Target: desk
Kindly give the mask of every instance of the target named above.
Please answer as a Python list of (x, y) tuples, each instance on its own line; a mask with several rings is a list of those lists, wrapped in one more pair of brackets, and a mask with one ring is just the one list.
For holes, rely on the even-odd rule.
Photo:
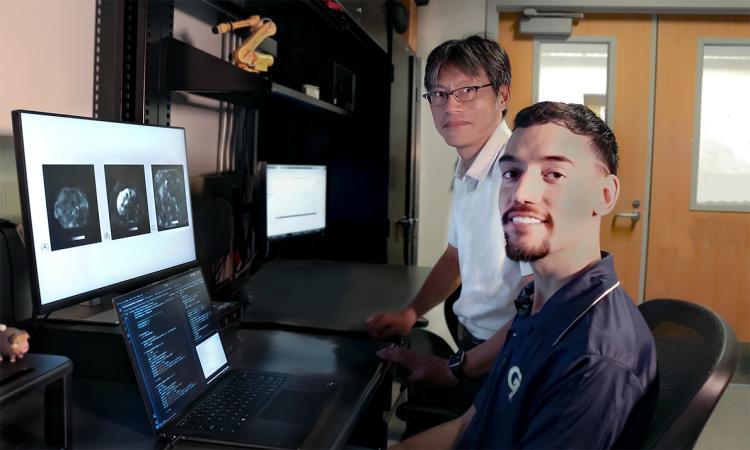
[(252, 293), (254, 303), (243, 312), (242, 327), (263, 328), (282, 326), (357, 333), (366, 333), (364, 319), (376, 312), (397, 310), (404, 306), (419, 290), (431, 269), (411, 266), (385, 265), (317, 260), (294, 260), (267, 263), (243, 286)]
[[(234, 367), (306, 375), (334, 376), (342, 382), (340, 391), (304, 444), (303, 448), (341, 448), (384, 375), (384, 367), (375, 356), (376, 344), (355, 338), (342, 336), (317, 336), (273, 330), (233, 330), (225, 340), (236, 349), (229, 356)], [(73, 378), (73, 431), (75, 438), (72, 448), (163, 448), (164, 442), (157, 440), (151, 432), (141, 397), (135, 384), (79, 378)], [(1, 448), (38, 448), (44, 446), (43, 430), (39, 422), (39, 393), (33, 393), (2, 410), (3, 427)], [(196, 445), (181, 441), (176, 447), (195, 448), (207, 448), (206, 444)]]

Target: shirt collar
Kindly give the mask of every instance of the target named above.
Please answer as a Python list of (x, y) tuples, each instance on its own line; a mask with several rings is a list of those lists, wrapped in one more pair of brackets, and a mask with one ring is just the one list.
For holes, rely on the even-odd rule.
[(503, 149), (512, 132), (503, 119), (499, 125), (477, 155), (470, 168), (466, 170), (463, 165), (462, 161), (459, 157), (455, 173), (455, 177), (459, 179), (465, 179), (465, 177), (469, 177), (477, 181), (483, 180), (487, 175)]
[[(562, 287), (545, 303), (540, 312), (535, 315), (524, 317), (519, 314), (522, 322), (533, 322), (534, 326), (550, 336), (555, 343), (571, 326), (591, 308), (595, 305), (602, 295), (619, 284), (614, 268), (613, 257), (605, 252), (601, 252), (602, 258)], [(533, 299), (533, 281), (522, 290), (517, 303), (524, 303), (523, 297), (530, 295)], [(522, 328), (527, 327), (519, 323)]]

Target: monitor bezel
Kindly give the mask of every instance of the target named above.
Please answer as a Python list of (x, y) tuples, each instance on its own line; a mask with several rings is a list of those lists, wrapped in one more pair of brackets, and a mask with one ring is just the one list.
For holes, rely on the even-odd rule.
[(37, 263), (33, 229), (33, 224), (31, 218), (28, 182), (26, 175), (25, 153), (22, 124), (22, 115), (27, 114), (86, 120), (101, 122), (124, 124), (162, 128), (180, 129), (185, 133), (185, 127), (170, 127), (158, 125), (133, 123), (37, 111), (27, 110), (11, 110), (16, 163), (21, 209), (22, 224), (24, 228), (24, 242), (28, 259), (29, 279), (32, 297), (34, 315), (47, 315), (55, 311), (89, 300), (106, 295), (116, 295), (121, 292), (129, 291), (187, 269), (194, 265), (197, 259), (197, 244), (195, 240), (195, 235), (193, 231), (193, 244), (196, 249), (196, 260), (191, 261), (137, 277), (57, 300), (42, 305), (37, 267)]
[[(269, 242), (273, 242), (298, 237), (313, 235), (320, 235), (324, 234), (328, 225), (328, 197), (329, 193), (328, 180), (329, 174), (327, 165), (323, 164), (296, 164), (274, 163), (265, 163), (263, 167), (263, 205), (264, 227), (264, 236)], [(272, 236), (268, 236), (268, 193), (267, 189), (268, 175), (268, 171), (269, 167), (322, 167), (325, 171), (325, 180), (326, 184), (324, 217), (325, 223), (323, 227), (319, 228), (290, 233), (280, 234)]]

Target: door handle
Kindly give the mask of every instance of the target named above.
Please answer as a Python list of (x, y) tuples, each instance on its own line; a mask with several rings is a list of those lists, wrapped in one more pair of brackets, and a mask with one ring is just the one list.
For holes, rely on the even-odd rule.
[[(399, 225), (404, 235), (405, 239), (407, 232), (411, 231), (412, 227), (418, 222), (418, 218), (408, 217), (405, 216), (395, 221), (394, 225)], [(399, 242), (398, 237), (398, 231), (396, 231), (394, 242)]]
[(614, 228), (617, 219), (621, 218), (626, 219), (630, 219), (631, 223), (631, 228), (636, 226), (634, 225), (641, 219), (641, 213), (637, 210), (640, 206), (640, 201), (635, 199), (632, 203), (633, 208), (634, 208), (632, 212), (616, 213), (612, 221), (612, 227)]
[(640, 212), (636, 210), (636, 211), (625, 213), (617, 213), (615, 216), (616, 220), (618, 218), (629, 218), (632, 222), (634, 224), (640, 220), (641, 216)]
[(640, 220), (641, 216), (640, 211), (635, 210), (631, 212), (620, 213), (616, 213), (612, 221), (612, 228), (616, 226), (617, 219), (622, 218), (630, 219), (630, 228), (634, 228), (637, 222)]

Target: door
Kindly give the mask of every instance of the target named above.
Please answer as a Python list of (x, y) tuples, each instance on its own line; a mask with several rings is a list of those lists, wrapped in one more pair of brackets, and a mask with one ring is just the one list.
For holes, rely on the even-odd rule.
[(417, 206), (418, 166), (417, 168), (418, 155), (416, 137), (416, 125), (418, 118), (419, 72), (419, 59), (415, 57), (404, 40), (394, 33), (391, 58), (393, 70), (391, 88), (390, 140), (389, 153), (389, 234), (387, 248), (387, 260), (389, 264), (416, 265), (417, 221), (418, 213)]
[[(620, 149), (621, 195), (614, 213), (602, 222), (601, 238), (602, 248), (614, 254), (616, 269), (623, 285), (635, 300), (669, 297), (688, 300), (709, 307), (728, 321), (741, 341), (750, 341), (750, 153), (750, 109), (750, 90), (750, 17), (744, 16), (588, 14), (573, 24), (571, 37), (557, 42), (582, 46), (581, 54), (601, 55), (591, 44), (609, 42), (607, 57), (611, 58), (607, 76), (608, 84), (605, 97), (598, 91), (580, 100), (605, 117), (617, 136)], [(518, 110), (538, 100), (569, 100), (562, 98), (544, 98), (543, 77), (544, 44), (555, 40), (519, 34), (518, 13), (500, 14), (499, 39), (511, 58), (513, 77), (509, 124)], [(556, 81), (570, 90), (585, 76), (585, 67), (579, 61), (576, 72), (558, 74)], [(706, 118), (719, 130), (719, 137), (702, 136)], [(714, 166), (702, 169), (704, 141), (710, 142), (705, 154)], [(702, 67), (719, 64), (712, 79)], [(565, 51), (546, 52), (557, 56), (577, 54), (564, 46)], [(703, 81), (711, 79), (719, 86), (708, 86)], [(715, 107), (705, 110), (704, 99)], [(553, 95), (566, 96), (565, 89)]]
[[(701, 52), (706, 44), (744, 44), (744, 49), (736, 48), (723, 57), (750, 78), (750, 17), (664, 16), (659, 19), (651, 215), (649, 230), (646, 299), (664, 297), (679, 298), (703, 304), (721, 315), (733, 328), (739, 340), (750, 341), (750, 212), (747, 208), (750, 190), (750, 114), (741, 97), (748, 97), (749, 84), (726, 86), (731, 92), (717, 94), (703, 83)], [(739, 144), (735, 151), (747, 156), (721, 163), (731, 166), (718, 182), (734, 182), (728, 195), (746, 195), (732, 199), (737, 206), (736, 211), (698, 210), (693, 197), (694, 143), (703, 146), (708, 136), (697, 136), (695, 126), (708, 118), (696, 115), (701, 101), (696, 92), (706, 96), (716, 95), (725, 102), (719, 111), (707, 112), (703, 114), (721, 115), (721, 122), (736, 121), (725, 133), (738, 133)], [(739, 117), (732, 117), (733, 107), (740, 107)], [(722, 56), (715, 56), (713, 60), (721, 62)]]
[[(543, 38), (519, 33), (518, 23), (519, 13), (500, 14), (499, 25), (499, 41), (509, 55), (513, 72), (511, 102), (506, 120), (511, 128), (516, 112), (536, 101), (546, 100), (569, 101), (586, 104), (596, 111), (602, 113), (617, 137), (620, 152), (619, 177), (621, 181), (621, 193), (615, 211), (602, 221), (601, 237), (602, 249), (613, 253), (616, 270), (623, 286), (635, 301), (640, 297), (640, 275), (644, 233), (642, 216), (646, 202), (649, 149), (649, 102), (652, 74), (652, 40), (654, 36), (654, 16), (647, 15), (586, 14), (583, 19), (574, 22), (571, 36), (565, 39)], [(564, 96), (578, 82), (582, 83), (579, 102), (572, 98), (549, 98), (558, 95)], [(584, 68), (591, 72), (602, 66), (601, 59), (606, 57), (606, 74), (591, 74), (590, 81), (584, 80)], [(551, 66), (556, 68), (550, 77), (544, 78), (544, 68)], [(586, 85), (603, 84), (589, 93)]]

